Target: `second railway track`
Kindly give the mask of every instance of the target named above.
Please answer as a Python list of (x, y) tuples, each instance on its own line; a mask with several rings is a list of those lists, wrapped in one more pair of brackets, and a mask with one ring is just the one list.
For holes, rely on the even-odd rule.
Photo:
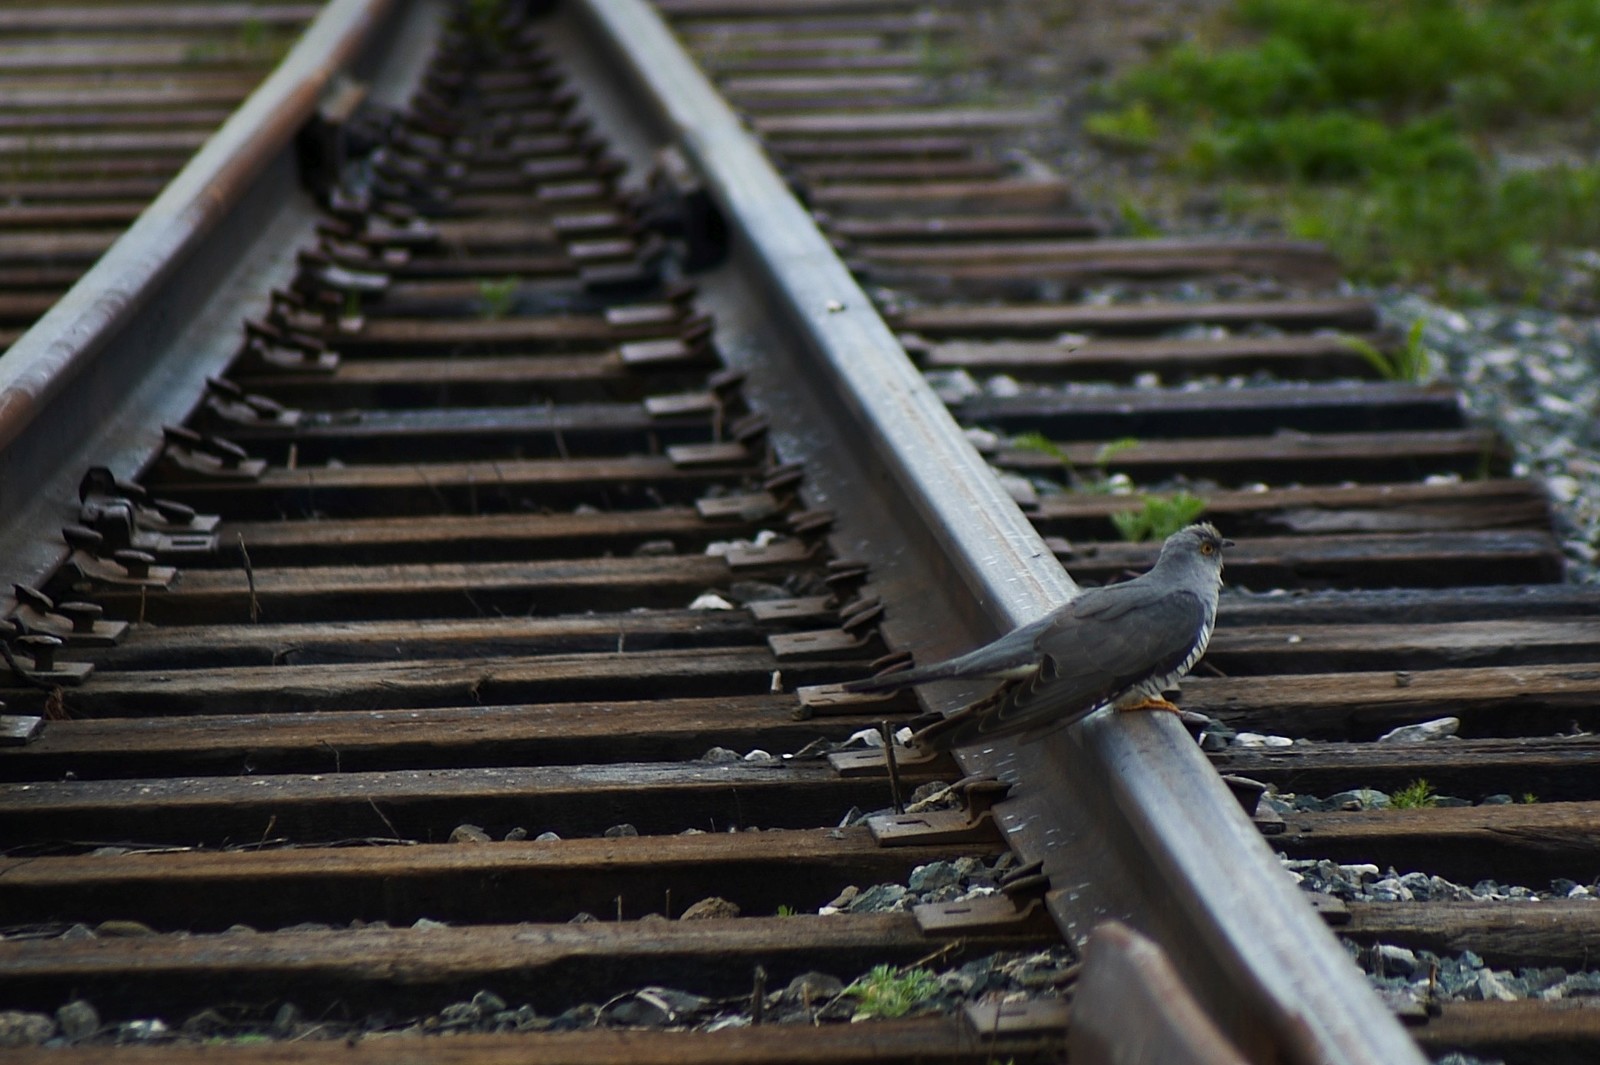
[[(10, 749), (0, 751), (0, 1005), (47, 1018), (59, 1043), (38, 1060), (166, 1060), (225, 1048), (239, 1060), (412, 1059), (384, 1031), (455, 1030), (462, 1060), (982, 1061), (1059, 1056), (1068, 952), (1108, 916), (1128, 921), (1165, 947), (1171, 968), (1106, 932), (1077, 985), (1073, 1061), (1141, 1042), (1209, 1060), (1403, 1061), (1416, 1052), (1279, 870), (1250, 822), (1172, 720), (1095, 720), (1043, 744), (886, 765), (879, 750), (784, 758), (903, 720), (916, 704), (843, 698), (826, 688), (905, 648), (924, 658), (976, 643), (1071, 593), (1052, 554), (1088, 584), (1148, 566), (1154, 549), (1110, 536), (1128, 497), (1080, 491), (1086, 476), (1207, 480), (1207, 515), (1239, 541), (1208, 664), (1182, 697), (1218, 725), (1321, 742), (1213, 752), (1216, 767), (1306, 794), (1430, 781), (1474, 798), (1537, 766), (1539, 805), (1256, 817), (1281, 851), (1472, 879), (1588, 878), (1591, 745), (1560, 732), (1594, 713), (1595, 596), (1566, 584), (1538, 487), (1502, 477), (1495, 439), (1464, 423), (1451, 390), (1371, 382), (1333, 328), (1383, 341), (1370, 305), (1247, 281), (1208, 304), (1162, 298), (1168, 275), (1328, 279), (1330, 263), (1299, 244), (1100, 241), (1058, 181), (995, 161), (995, 135), (1028, 114), (941, 108), (916, 42), (961, 31), (959, 5), (663, 2), (842, 248), (1010, 489), (1004, 492), (964, 445), (875, 312), (647, 9), (630, 3), (565, 5), (556, 15), (410, 4), (385, 62), (361, 32), (397, 13), (342, 0), (322, 15), (326, 56), (289, 60), (274, 91), (311, 120), (292, 145), (281, 130), (229, 179), (239, 198), (238, 257), (217, 294), (205, 289), (208, 250), (189, 261), (181, 328), (84, 293), (117, 382), (171, 426), (123, 415), (77, 441), (12, 418), (6, 486), (39, 485), (11, 538)], [(1475, 951), (1496, 965), (1582, 964), (1592, 917), (1580, 903), (1540, 905), (1562, 923), (1531, 947), (1527, 903), (1405, 909), (1357, 901), (1321, 909), (1356, 942)], [(1590, 1010), (1448, 1000), (1413, 1030), (1424, 1047), (1552, 1061), (1596, 1035)], [(859, 1000), (813, 971), (849, 979), (877, 964), (935, 964), (968, 1014), (832, 1027)], [(963, 878), (916, 913), (851, 910), (847, 888), (898, 882), (928, 863)], [(70, 423), (117, 410), (103, 394), (18, 374), (6, 386)], [(1470, 738), (1420, 755), (1360, 741), (1447, 713)], [(185, 350), (156, 365), (191, 392), (149, 399), (123, 346)], [(8, 358), (70, 368), (94, 354), (35, 331)], [(953, 809), (860, 819), (968, 773)], [(1135, 298), (1100, 307), (1068, 298), (1102, 276), (1133, 278)], [(1168, 1003), (1138, 1032), (1125, 1019), (1141, 992)], [(999, 371), (1021, 386), (974, 390), (964, 383)], [(1464, 851), (1448, 841), (1486, 834), (1510, 842)]]

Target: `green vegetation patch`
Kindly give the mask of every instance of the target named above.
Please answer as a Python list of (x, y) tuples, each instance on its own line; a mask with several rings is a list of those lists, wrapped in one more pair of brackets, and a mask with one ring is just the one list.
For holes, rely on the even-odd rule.
[(1162, 540), (1195, 521), (1206, 509), (1209, 501), (1184, 490), (1165, 496), (1144, 496), (1139, 509), (1118, 511), (1111, 514), (1110, 519), (1123, 539), (1135, 542)]
[(937, 993), (940, 987), (937, 977), (926, 969), (912, 968), (902, 971), (891, 965), (879, 965), (845, 989), (845, 994), (858, 1000), (856, 1019), (875, 1017), (891, 1018), (904, 1016)]
[(477, 283), (480, 311), (482, 317), (488, 320), (497, 320), (507, 317), (515, 307), (517, 291), (522, 282), (520, 277), (513, 275), (498, 279), (480, 278)]
[(1383, 378), (1393, 381), (1424, 382), (1430, 378), (1433, 367), (1433, 358), (1423, 341), (1423, 333), (1426, 323), (1424, 318), (1415, 319), (1407, 332), (1404, 344), (1387, 353), (1360, 337), (1347, 336), (1340, 339), (1343, 344), (1362, 358)]
[[(1328, 242), (1366, 280), (1451, 282), (1469, 276), (1521, 297), (1539, 289), (1555, 249), (1600, 241), (1600, 165), (1534, 156), (1514, 168), (1497, 163), (1496, 144), (1516, 145), (1528, 129), (1595, 140), (1590, 125), (1600, 103), (1600, 5), (1590, 0), (1476, 0), (1238, 0), (1197, 38), (1175, 45), (1107, 88), (1104, 111), (1088, 119), (1087, 130), (1109, 146), (1155, 151), (1180, 174), (1246, 186), (1242, 199), (1262, 210), (1279, 205), (1293, 234)], [(1586, 158), (1596, 144), (1574, 144)]]
[(1429, 808), (1437, 806), (1438, 799), (1433, 786), (1424, 779), (1419, 778), (1392, 794), (1390, 805), (1396, 809), (1408, 809)]

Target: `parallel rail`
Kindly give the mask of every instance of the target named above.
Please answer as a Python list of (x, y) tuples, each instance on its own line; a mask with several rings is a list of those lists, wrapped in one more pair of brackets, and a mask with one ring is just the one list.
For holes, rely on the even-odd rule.
[(0, 352), (11, 344), (114, 242), (268, 73), (317, 12), (318, 4), (195, 4), (67, 6), (54, 4), (12, 4), (0, 9), (0, 200)]
[[(1375, 787), (1394, 792), (1419, 778), (1466, 800), (1529, 792), (1539, 804), (1350, 812), (1295, 808), (1270, 842), (1293, 857), (1327, 859), (1392, 869), (1543, 889), (1552, 879), (1589, 880), (1589, 741), (1599, 605), (1592, 589), (1556, 584), (1563, 570), (1540, 485), (1508, 479), (1494, 434), (1464, 423), (1450, 389), (1374, 383), (1337, 330), (1386, 344), (1366, 299), (1321, 294), (1332, 265), (1319, 249), (1280, 241), (1108, 240), (1061, 180), (1015, 157), (1027, 140), (1014, 106), (963, 106), (939, 68), (975, 24), (962, 10), (892, 3), (809, 6), (714, 0), (667, 0), (679, 31), (775, 153), (853, 266), (872, 284), (915, 358), (929, 371), (1012, 375), (1011, 395), (952, 381), (953, 407), (1000, 471), (1087, 487), (1114, 472), (1144, 490), (1185, 486), (1208, 497), (1206, 513), (1244, 543), (1228, 559), (1231, 586), (1291, 592), (1286, 596), (1227, 595), (1206, 666), (1185, 684), (1185, 704), (1240, 729), (1308, 739), (1291, 747), (1217, 749), (1212, 764), (1305, 797)], [(1449, 966), (1463, 948), (1480, 953), (1507, 984), (1555, 980), (1588, 964), (1588, 900), (1390, 904), (1320, 896), (1324, 911), (1381, 977), (1380, 944), (1437, 950)], [(1578, 1003), (1431, 1001), (1426, 955), (1409, 981), (1434, 1018), (1410, 1006), (1422, 1045), (1527, 1061), (1593, 1052), (1592, 1014)], [(1127, 496), (1040, 491), (1025, 509), (1078, 579), (1103, 580), (1148, 558), (1138, 547), (1108, 542), (1109, 517), (1130, 507)], [(1456, 716), (1463, 741), (1405, 749), (1369, 742), (1393, 726)], [(1049, 450), (1014, 438), (1027, 429), (1051, 439)], [(1278, 831), (1277, 813), (1261, 809), (1264, 829)]]
[[(1086, 721), (1075, 737), (1055, 736), (1033, 747), (1004, 746), (963, 756), (963, 769), (1028, 782), (999, 812), (1024, 860), (1041, 862), (1055, 887), (1046, 898), (1057, 922), (1068, 935), (1080, 936), (1109, 914), (1131, 918), (1158, 936), (1233, 1039), (1256, 1055), (1314, 1056), (1330, 1060), (1404, 1060), (1415, 1052), (1340, 956), (1340, 949), (1274, 870), (1276, 860), (1175, 719), (1154, 717)], [(713, 95), (649, 16), (633, 5), (594, 5), (633, 71), (665, 106), (676, 136), (763, 264), (781, 282), (792, 318), (811, 332), (828, 368), (861, 412), (897, 495), (903, 495), (933, 531), (971, 599), (956, 614), (983, 611), (992, 624), (952, 643), (968, 646), (1038, 617), (1077, 591), (1012, 502), (988, 479), (964, 474), (978, 458), (967, 445), (953, 458), (942, 441), (960, 438), (926, 383), (914, 376), (885, 328), (852, 322), (868, 298), (848, 276), (830, 271), (824, 240), (792, 219), (792, 198), (755, 152), (729, 108)], [(946, 568), (919, 558), (908, 567), (884, 567), (901, 581), (921, 582)], [(1165, 886), (1172, 881), (1189, 886), (1175, 899)]]
[[(439, 8), (408, 5), (403, 26), (376, 5), (339, 0), (275, 76), (91, 274), (3, 359), (7, 496), (30, 503), (4, 536), (7, 580), (93, 601), (134, 625), (115, 647), (60, 652), (95, 669), (78, 687), (72, 666), (20, 665), (6, 723), (51, 716), (36, 739), (0, 757), (1, 901), (17, 917), (0, 957), (6, 1003), (49, 1011), (75, 994), (95, 999), (109, 1023), (238, 1003), (193, 1030), (255, 1033), (284, 1001), (323, 1012), (315, 1025), (288, 1014), (280, 1035), (358, 1034), (385, 1010), (520, 1027), (517, 1013), (464, 1002), (485, 987), (547, 1019), (585, 999), (623, 1010), (639, 985), (677, 981), (723, 1001), (679, 1019), (704, 1021), (801, 971), (1082, 941), (1113, 916), (1160, 943), (1164, 959), (1110, 931), (1091, 950), (1073, 1028), (1075, 1061), (1138, 1043), (1202, 1060), (1412, 1061), (1417, 1055), (1185, 731), (1166, 715), (1099, 718), (1038, 744), (963, 754), (960, 771), (1011, 785), (993, 814), (1005, 841), (969, 828), (952, 844), (890, 817), (874, 828), (911, 846), (878, 847), (864, 827), (831, 829), (845, 810), (887, 804), (881, 755), (821, 763), (696, 761), (708, 746), (794, 750), (813, 737), (840, 739), (911, 706), (816, 702), (796, 721), (794, 688), (858, 675), (887, 645), (933, 655), (988, 639), (1075, 594), (1058, 558), (1095, 581), (1148, 560), (1148, 547), (1082, 543), (1120, 504), (1106, 497), (1051, 497), (1020, 510), (986, 467), (1047, 470), (1037, 452), (979, 455), (902, 351), (898, 330), (927, 363), (1133, 374), (1350, 361), (1316, 338), (1212, 346), (1111, 337), (1183, 321), (1372, 324), (1362, 301), (1308, 299), (1194, 306), (923, 305), (954, 294), (1013, 295), (1045, 280), (1304, 266), (1308, 248), (1008, 241), (1016, 232), (1083, 237), (1053, 181), (998, 172), (963, 146), (1031, 115), (938, 111), (891, 43), (906, 35), (895, 3), (780, 4), (669, 0), (693, 41), (715, 19), (734, 18), (726, 87), (796, 172), (859, 273), (905, 293), (886, 320), (656, 14), (631, 0), (590, 0), (533, 23), (479, 23), (487, 48), (450, 33), (429, 60)], [(1553, 575), (1537, 502), (1519, 485), (1495, 481), (1440, 492), (1422, 484), (1215, 495), (1218, 522), (1268, 532), (1291, 510), (1446, 515), (1499, 507), (1518, 531), (1322, 541), (1308, 563), (1296, 538), (1246, 538), (1228, 576), (1250, 585), (1314, 566), (1344, 584), (1378, 550), (1406, 549), (1443, 584), (1486, 557), (1513, 581)], [(1036, 999), (1037, 1013), (886, 1023), (858, 1041), (816, 1026), (651, 1036), (602, 1031), (459, 1037), (450, 1045), (472, 1061), (541, 1053), (586, 1060), (986, 1060), (1058, 1053), (1060, 1016)], [(720, 895), (749, 915), (822, 906), (845, 885), (893, 881), (923, 862), (994, 856), (1036, 867), (978, 919), (944, 911), (655, 923), (630, 920)], [(1272, 397), (1123, 393), (958, 403), (961, 421), (1103, 437), (1205, 424), (1225, 399), (1233, 425), (1279, 425)], [(351, 76), (390, 110), (366, 205), (341, 190), (332, 221), (294, 183), (295, 135)], [(669, 283), (646, 219), (673, 205), (618, 194), (618, 173), (643, 174), (667, 145), (688, 161), (690, 245), (707, 193), (733, 234), (727, 263), (697, 272), (698, 293)], [(1494, 443), (1453, 426), (1449, 391), (1356, 385), (1307, 390), (1288, 417), (1296, 433), (1325, 433), (1361, 411), (1414, 426), (1407, 446), (1482, 456)], [(213, 530), (169, 507), (154, 560), (100, 557), (109, 545), (52, 531), (85, 519), (77, 482), (95, 464), (224, 520)], [(1360, 595), (1228, 602), (1212, 660), (1266, 673), (1273, 628), (1359, 617)], [(1289, 683), (1354, 706), (1380, 696), (1342, 673), (1293, 681), (1203, 676), (1186, 685), (1186, 703), (1229, 720), (1260, 719)], [(1557, 617), (1594, 606), (1576, 589), (1419, 598), (1416, 616), (1453, 621), (1483, 609)], [(1140, 440), (1128, 468), (1259, 469), (1262, 457)], [(913, 209), (880, 216), (884, 204), (1002, 204), (1008, 216), (939, 227), (986, 243), (937, 248)], [(751, 69), (816, 66), (827, 55), (856, 56), (850, 89), (885, 106), (830, 114), (837, 87)], [(1171, 1027), (1128, 1032), (1103, 1003), (1142, 984)], [(1381, 428), (1336, 446), (1361, 470), (1402, 438)], [(323, 1048), (232, 1046), (238, 1060), (322, 1060)], [(10, 609), (36, 632), (72, 624), (25, 594)], [(782, 527), (779, 542), (706, 557), (706, 544)], [(1543, 644), (1585, 656), (1582, 626), (1550, 621)], [(905, 763), (900, 789), (959, 776), (951, 765)], [(159, 426), (179, 421), (238, 441), (257, 460)], [(1054, 354), (1034, 338), (1092, 330), (1092, 343)], [(217, 554), (178, 559), (179, 540), (215, 534)], [(918, 20), (917, 32), (955, 32), (959, 10)], [(741, 609), (683, 610), (710, 587)], [(283, 408), (202, 383), (225, 368), (234, 384)], [(118, 1049), (118, 1061), (187, 1052), (175, 1046)], [(100, 512), (136, 487), (100, 480)], [(368, 40), (387, 34), (401, 47), (382, 65)], [(1055, 932), (1026, 920), (1037, 891)], [(104, 1061), (104, 1046), (42, 1055)], [(240, 313), (265, 321), (241, 348)], [(394, 1061), (381, 1041), (346, 1052)], [(578, 910), (617, 921), (563, 925)]]

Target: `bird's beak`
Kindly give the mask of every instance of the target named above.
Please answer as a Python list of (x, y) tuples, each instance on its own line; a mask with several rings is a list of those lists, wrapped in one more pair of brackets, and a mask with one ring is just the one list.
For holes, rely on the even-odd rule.
[(1225, 539), (1221, 541), (1221, 546), (1224, 548), (1231, 548), (1235, 546), (1235, 542), (1229, 539)]

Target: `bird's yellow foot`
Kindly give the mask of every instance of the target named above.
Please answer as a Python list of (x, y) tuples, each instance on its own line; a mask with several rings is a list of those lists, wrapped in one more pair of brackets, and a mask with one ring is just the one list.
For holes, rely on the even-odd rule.
[(1153, 697), (1131, 704), (1117, 707), (1118, 712), (1147, 711), (1167, 711), (1177, 714), (1181, 713), (1180, 709), (1174, 704), (1164, 698)]

